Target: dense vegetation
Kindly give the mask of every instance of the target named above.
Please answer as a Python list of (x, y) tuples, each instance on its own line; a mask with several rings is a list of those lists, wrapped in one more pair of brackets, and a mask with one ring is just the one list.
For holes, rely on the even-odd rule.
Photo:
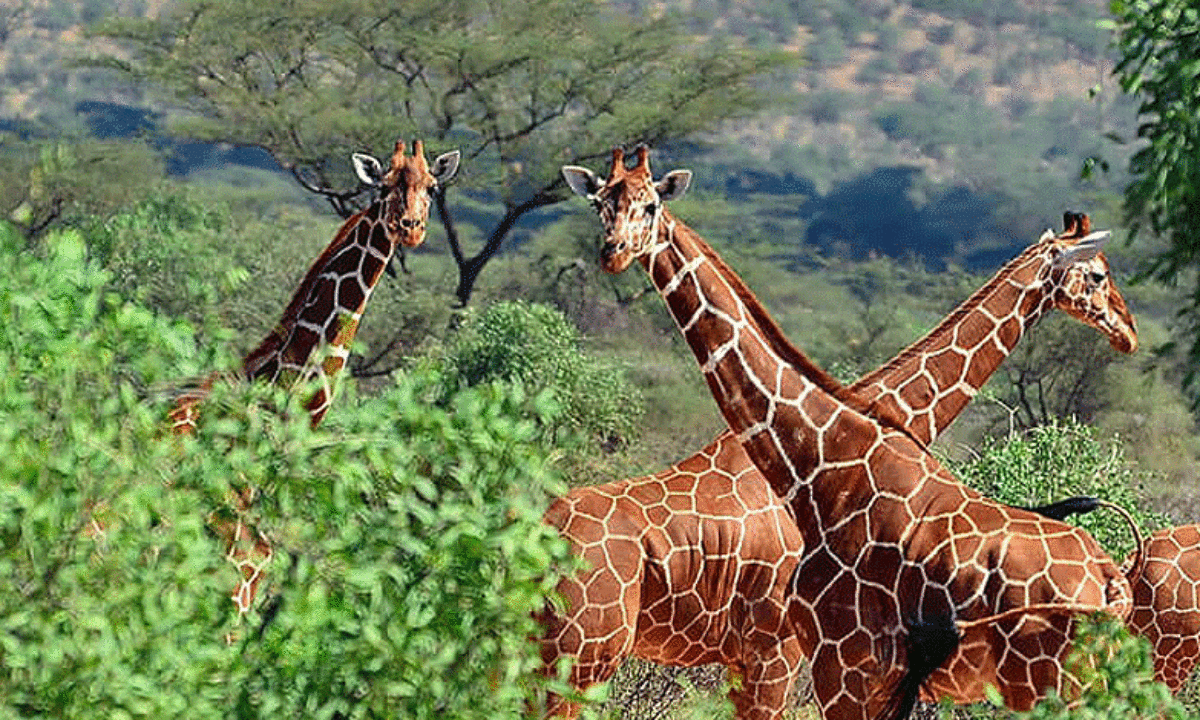
[[(42, 256), (26, 253), (19, 234), (6, 228), (0, 241), (1, 356), (10, 370), (0, 391), (5, 449), (0, 465), (0, 559), (8, 579), (0, 593), (3, 633), (0, 713), (6, 716), (113, 717), (263, 717), (267, 716), (414, 717), (519, 715), (530, 697), (537, 651), (527, 640), (536, 630), (530, 612), (542, 606), (560, 568), (571, 567), (564, 543), (540, 521), (548, 494), (563, 490), (544, 429), (556, 426), (553, 398), (497, 382), (453, 389), (434, 368), (399, 375), (389, 389), (369, 399), (342, 398), (342, 411), (326, 430), (309, 431), (305, 414), (268, 388), (217, 388), (197, 436), (181, 441), (165, 431), (163, 385), (219, 357), (197, 351), (190, 328), (113, 293), (113, 276), (95, 262), (79, 232), (51, 233)], [(213, 514), (240, 512), (228, 502), (234, 488), (249, 485), (264, 492), (245, 520), (269, 533), (277, 554), (259, 613), (238, 619), (227, 597), (238, 577), (207, 525)]]
[[(411, 3), (374, 25), (375, 4), (283, 3), (251, 11), (242, 3), (5, 3), (0, 9), (0, 358), (10, 370), (0, 384), (0, 562), (14, 580), (0, 592), (0, 716), (517, 716), (534, 690), (530, 614), (571, 560), (539, 521), (547, 497), (568, 485), (656, 471), (705, 444), (721, 422), (678, 334), (639, 274), (606, 277), (595, 268), (595, 214), (563, 193), (556, 168), (569, 161), (599, 166), (610, 144), (653, 141), (655, 171), (692, 167), (698, 188), (674, 210), (715, 244), (805, 351), (846, 380), (873, 368), (932, 325), (1067, 207), (1090, 212), (1102, 228), (1148, 215), (1151, 228), (1185, 239), (1192, 215), (1170, 215), (1178, 185), (1149, 150), (1134, 158), (1143, 205), (1121, 203), (1130, 146), (1112, 144), (1104, 135), (1133, 136), (1137, 101), (1115, 92), (1101, 4), (847, 0), (699, 0), (641, 22), (644, 2), (487, 4), (503, 33), (469, 20), (478, 3)], [(1099, 335), (1062, 316), (1045, 319), (937, 447), (963, 479), (1015, 505), (1097, 493), (1133, 509), (1145, 528), (1195, 519), (1195, 413), (1179, 382), (1191, 373), (1189, 326), (1174, 315), (1188, 288), (1129, 280), (1146, 255), (1171, 246), (1147, 235), (1108, 251), (1150, 353), (1117, 357)], [(262, 388), (218, 388), (196, 438), (181, 443), (163, 432), (169, 389), (248, 350), (270, 329), (294, 284), (361, 197), (349, 171), (349, 151), (385, 152), (398, 135), (469, 152), (462, 179), (445, 193), (431, 236), (375, 294), (350, 365), (354, 377), (319, 430), (285, 419), (292, 400)], [(206, 519), (231, 512), (230, 490), (247, 483), (264, 490), (249, 519), (267, 530), (280, 547), (259, 612), (239, 621), (225, 597), (236, 577)], [(632, 718), (662, 714), (666, 697), (694, 717), (723, 713), (719, 674), (666, 673), (634, 663), (614, 686), (606, 711)], [(1146, 669), (1138, 644), (1101, 625), (1121, 658), (1094, 703), (1135, 696)], [(110, 71), (61, 63), (80, 42), (79, 25), (98, 21)], [(1080, 521), (1116, 556), (1127, 552), (1130, 534), (1119, 520), (1100, 511)], [(1122, 64), (1124, 87), (1171, 95), (1172, 86), (1136, 57)], [(1124, 8), (1127, 53), (1158, 16), (1134, 22)], [(1078, 175), (1088, 157), (1110, 169), (1085, 182)], [(1186, 273), (1191, 251), (1183, 246), (1164, 267)], [(194, 140), (257, 144), (257, 153)]]

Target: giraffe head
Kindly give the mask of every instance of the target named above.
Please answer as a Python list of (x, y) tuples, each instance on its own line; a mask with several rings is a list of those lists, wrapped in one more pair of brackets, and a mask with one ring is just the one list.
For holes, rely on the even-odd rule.
[(635, 259), (648, 252), (656, 242), (665, 202), (681, 197), (690, 185), (691, 172), (687, 170), (673, 170), (656, 183), (651, 176), (646, 145), (636, 149), (637, 164), (632, 168), (626, 168), (623, 149), (613, 149), (611, 170), (608, 179), (599, 177), (585, 167), (565, 166), (561, 170), (569, 187), (577, 194), (591, 201), (599, 214), (604, 228), (604, 237), (600, 265), (609, 273), (620, 273)]
[(379, 189), (379, 201), (382, 205), (381, 217), (390, 240), (406, 247), (415, 247), (423, 242), (430, 209), (431, 194), (443, 183), (452, 178), (457, 171), (460, 155), (457, 150), (442, 154), (434, 162), (432, 168), (426, 162), (422, 141), (413, 141), (412, 156), (405, 156), (405, 144), (401, 141), (396, 143), (390, 166), (385, 171), (380, 161), (370, 155), (355, 153), (352, 158), (357, 175), (362, 182)]
[(1087, 215), (1068, 212), (1064, 214), (1064, 232), (1054, 237), (1050, 232), (1042, 239), (1048, 243), (1054, 256), (1050, 273), (1054, 306), (1086, 324), (1096, 328), (1107, 336), (1112, 347), (1119, 352), (1132, 353), (1138, 348), (1138, 338), (1134, 319), (1112, 277), (1109, 264), (1102, 251), (1103, 244), (1111, 236), (1108, 231), (1091, 232), (1090, 220)]

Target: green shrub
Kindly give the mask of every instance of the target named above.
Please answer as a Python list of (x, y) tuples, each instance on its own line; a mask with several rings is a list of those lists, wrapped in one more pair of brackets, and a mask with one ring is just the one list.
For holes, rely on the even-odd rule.
[(627, 380), (621, 369), (587, 354), (581, 349), (578, 331), (556, 310), (547, 306), (514, 301), (496, 303), (482, 311), (469, 310), (458, 336), (453, 338), (446, 353), (447, 378), (451, 387), (475, 385), (497, 379), (517, 381), (532, 395), (544, 390), (550, 390), (564, 409), (560, 421), (566, 430), (576, 431), (607, 444), (625, 441), (634, 435), (642, 411), (640, 394)]
[(1106, 615), (1097, 615), (1091, 618), (1082, 618), (1076, 624), (1075, 647), (1068, 659), (1068, 666), (1083, 688), (1079, 697), (1068, 700), (1053, 692), (1029, 712), (1013, 714), (1021, 720), (1089, 720), (1096, 718), (1115, 720), (1148, 718), (1181, 720), (1185, 715), (1182, 705), (1172, 697), (1166, 686), (1153, 680), (1153, 666), (1149, 644), (1145, 639), (1131, 634), (1121, 621)]
[[(537, 436), (553, 408), (542, 400), (528, 400), (518, 386), (490, 382), (446, 395), (436, 372), (401, 375), (389, 391), (331, 414), (321, 429), (309, 430), (303, 409), (290, 404), (290, 423), (272, 409), (286, 400), (262, 387), (218, 391), (209, 406), (221, 409), (204, 420), (180, 467), (181, 478), (235, 477), (263, 493), (245, 520), (269, 534), (276, 553), (257, 610), (240, 628), (239, 660), (230, 687), (239, 717), (296, 716), (331, 717), (481, 718), (520, 716), (538, 684), (532, 680), (540, 659), (531, 638), (540, 634), (531, 613), (543, 607), (562, 570), (572, 566), (567, 545), (541, 518), (550, 494), (565, 490)], [(542, 410), (542, 417), (527, 414), (531, 405)]]
[[(1120, 505), (1131, 513), (1143, 532), (1167, 524), (1164, 515), (1143, 509), (1140, 477), (1125, 459), (1123, 446), (1118, 441), (1101, 441), (1091, 427), (1068, 421), (1034, 428), (1022, 434), (988, 442), (978, 457), (953, 467), (958, 477), (987, 496), (1018, 507), (1040, 505), (1079, 495), (1094, 496)], [(1100, 509), (1093, 513), (1070, 520), (1092, 534), (1111, 555), (1118, 558), (1133, 549), (1133, 538), (1127, 523), (1112, 510)]]
[[(118, 718), (399, 717), (518, 717), (537, 686), (534, 610), (543, 607), (570, 555), (565, 543), (540, 519), (549, 495), (563, 491), (540, 430), (553, 422), (553, 404), (509, 384), (485, 383), (448, 392), (440, 376), (427, 372), (402, 376), (392, 389), (373, 399), (339, 406), (323, 427), (313, 431), (296, 399), (277, 387), (218, 385), (200, 408), (200, 427), (192, 438), (172, 437), (156, 390), (187, 369), (220, 365), (213, 357), (197, 358), (191, 330), (106, 292), (113, 277), (86, 258), (85, 243), (75, 232), (49, 235), (45, 259), (27, 255), (17, 234), (0, 227), (0, 358), (8, 370), (0, 382), (0, 441), (0, 564), (7, 582), (0, 584), (0, 717)], [(230, 515), (232, 490), (250, 485), (262, 492), (242, 518), (269, 536), (275, 551), (255, 611), (239, 620), (228, 597), (238, 578), (207, 521), (215, 513)]]
[(0, 716), (100, 717), (215, 717), (223, 713), (226, 671), (232, 655), (219, 639), (230, 583), (219, 547), (205, 530), (199, 497), (189, 487), (165, 491), (176, 456), (175, 447), (161, 440), (164, 417), (142, 399), (148, 388), (165, 377), (192, 348), (188, 330), (103, 293), (111, 277), (86, 260), (83, 239), (76, 233), (56, 233), (47, 237), (45, 259), (25, 253), (15, 232), (0, 226), (0, 359), (6, 370), (0, 383), (0, 443), (0, 565), (5, 582), (0, 584)]
[(198, 322), (246, 278), (246, 274), (235, 262), (236, 253), (227, 246), (231, 240), (228, 213), (207, 208), (181, 194), (155, 194), (125, 210), (100, 220), (94, 219), (83, 227), (90, 250), (111, 274), (113, 287), (127, 298), (135, 298), (158, 311)]

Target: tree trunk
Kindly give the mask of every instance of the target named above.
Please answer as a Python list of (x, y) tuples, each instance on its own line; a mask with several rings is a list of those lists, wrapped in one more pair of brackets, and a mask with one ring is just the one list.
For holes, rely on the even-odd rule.
[(488, 262), (497, 254), (504, 239), (522, 216), (529, 212), (561, 201), (560, 197), (548, 191), (540, 191), (526, 201), (514, 206), (510, 206), (501, 220), (491, 232), (482, 249), (474, 257), (466, 258), (463, 252), (453, 219), (445, 203), (445, 191), (439, 190), (434, 197), (439, 216), (446, 232), (451, 251), (459, 271), (459, 280), (455, 293), (459, 307), (465, 307), (469, 302), (479, 275)]

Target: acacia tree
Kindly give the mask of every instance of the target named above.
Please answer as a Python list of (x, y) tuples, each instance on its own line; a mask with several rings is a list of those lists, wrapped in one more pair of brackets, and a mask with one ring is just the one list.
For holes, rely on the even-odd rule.
[(185, 2), (157, 19), (113, 20), (96, 29), (99, 35), (121, 43), (126, 53), (98, 61), (158, 90), (190, 113), (173, 130), (191, 138), (263, 147), (306, 188), (327, 197), (338, 213), (348, 215), (361, 188), (343, 183), (351, 151), (388, 147), (398, 137), (424, 137), (432, 146), (461, 147), (466, 158), (460, 184), (502, 204), (504, 212), (486, 232), (482, 246), (473, 256), (466, 251), (442, 195), (436, 202), (460, 276), (455, 295), (462, 305), (469, 301), (478, 276), (522, 216), (566, 198), (558, 167), (601, 158), (613, 144), (643, 142), (661, 144), (694, 136), (730, 118), (756, 111), (766, 99), (754, 80), (785, 61), (785, 56), (732, 48), (716, 40), (690, 37), (670, 15), (631, 16), (599, 0), (408, 0), (393, 2), (287, 0), (268, 4), (208, 0)]
[(1166, 248), (1152, 256), (1147, 269), (1148, 275), (1173, 283), (1182, 279), (1189, 290), (1188, 305), (1179, 312), (1191, 336), (1188, 352), (1191, 361), (1184, 383), (1193, 385), (1198, 377), (1200, 354), (1200, 125), (1200, 3), (1195, 0), (1114, 0), (1111, 6), (1116, 19), (1117, 47), (1121, 58), (1114, 71), (1124, 91), (1140, 97), (1138, 135), (1146, 142), (1131, 158), (1129, 167), (1132, 180), (1125, 192), (1125, 209), (1128, 223), (1135, 232), (1144, 225), (1166, 241)]

